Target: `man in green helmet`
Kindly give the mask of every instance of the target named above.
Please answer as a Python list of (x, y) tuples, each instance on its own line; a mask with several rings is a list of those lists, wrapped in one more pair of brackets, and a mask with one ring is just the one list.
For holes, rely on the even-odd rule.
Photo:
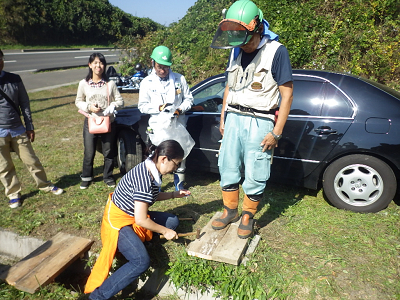
[[(266, 183), (270, 176), (270, 171), (273, 149), (278, 146), (278, 141), (281, 137), (290, 109), (293, 97), (292, 69), (287, 49), (277, 41), (279, 36), (269, 30), (269, 23), (263, 19), (263, 14), (253, 2), (248, 0), (240, 0), (233, 3), (220, 23), (210, 47), (222, 49), (232, 49), (227, 70), (227, 84), (224, 95), (221, 115), (220, 130), (223, 137), (218, 163), (220, 172), (224, 211), (221, 217), (213, 221), (212, 226), (215, 230), (223, 229), (230, 223), (239, 220), (238, 208), (239, 198), (239, 185), (242, 168), (244, 168), (244, 178), (242, 186), (245, 195), (242, 208), (242, 216), (237, 235), (241, 238), (248, 238), (253, 232), (253, 219), (263, 195)], [(276, 120), (276, 114), (280, 99), (279, 116)]]
[[(189, 110), (193, 104), (193, 98), (188, 85), (184, 76), (178, 73), (172, 72), (170, 68), (172, 64), (172, 55), (170, 50), (165, 46), (156, 46), (151, 55), (153, 70), (151, 74), (143, 79), (140, 86), (138, 108), (143, 113), (150, 114), (149, 125), (150, 130), (154, 131), (154, 135), (157, 135), (157, 129), (161, 126), (165, 126), (165, 116), (168, 116), (167, 112), (173, 112), (178, 121), (183, 125), (186, 126), (187, 119), (184, 113)], [(174, 174), (174, 183), (176, 191), (184, 189), (185, 171), (185, 158)], [(171, 139), (173, 139), (174, 132), (171, 132)]]

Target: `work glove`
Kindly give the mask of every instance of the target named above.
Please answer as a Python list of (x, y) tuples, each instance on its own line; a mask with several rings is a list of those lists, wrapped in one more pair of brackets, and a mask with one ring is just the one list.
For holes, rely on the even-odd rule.
[(164, 104), (159, 106), (159, 108), (160, 112), (164, 111), (169, 112), (169, 110), (165, 109), (173, 104), (169, 103), (166, 103)]
[(115, 109), (115, 105), (114, 104), (110, 104), (103, 112), (103, 115), (106, 116), (115, 115), (117, 113)]
[(182, 110), (180, 109), (176, 109), (174, 113), (174, 116), (177, 117), (181, 114), (182, 114)]

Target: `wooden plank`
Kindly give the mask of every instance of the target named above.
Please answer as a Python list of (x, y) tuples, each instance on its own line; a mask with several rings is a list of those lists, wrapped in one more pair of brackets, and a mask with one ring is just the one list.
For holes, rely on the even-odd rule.
[(49, 284), (51, 282), (86, 251), (88, 251), (93, 243), (93, 241), (83, 238), (74, 236), (64, 233), (58, 233), (58, 234), (38, 248), (11, 268), (7, 274), (5, 279), (9, 284), (14, 286), (20, 290), (31, 293), (35, 293), (39, 287)]
[[(5, 278), (10, 285), (15, 285), (18, 280), (31, 272), (40, 262), (45, 260), (48, 255), (46, 252), (47, 249), (51, 247), (53, 243), (49, 240), (41, 246), (39, 247), (24, 258), (11, 268), (10, 271)], [(60, 245), (53, 245), (53, 250), (54, 252), (56, 247)]]
[(245, 253), (248, 246), (248, 239), (242, 239), (238, 237), (237, 233), (238, 227), (240, 223), (240, 220), (235, 223), (231, 223), (227, 231), (217, 246), (214, 250), (212, 254), (212, 260), (223, 262), (235, 265), (239, 265)]
[(200, 239), (193, 240), (188, 246), (187, 251), (188, 255), (194, 256), (210, 260), (212, 260), (212, 253), (221, 240), (225, 234), (229, 227), (227, 227), (221, 230), (215, 230), (210, 226), (213, 220), (221, 216), (223, 212), (217, 212), (202, 230), (200, 233)]
[(248, 246), (248, 239), (240, 239), (237, 235), (237, 230), (240, 223), (240, 220), (227, 226), (227, 227), (221, 230), (216, 230), (212, 229), (211, 224), (215, 218), (219, 218), (222, 214), (222, 212), (217, 212), (202, 230), (200, 236), (200, 238), (193, 241), (188, 245), (187, 250), (188, 255), (199, 257), (205, 259), (218, 261), (236, 265), (239, 265)]
[(18, 289), (33, 293), (37, 290), (36, 289), (51, 282), (64, 270), (74, 261), (79, 257), (81, 253), (84, 249), (81, 248), (81, 242), (73, 237), (73, 241), (64, 241), (60, 243), (62, 245), (57, 250), (52, 253), (44, 260), (39, 263), (33, 270), (22, 277), (16, 282), (15, 287)]

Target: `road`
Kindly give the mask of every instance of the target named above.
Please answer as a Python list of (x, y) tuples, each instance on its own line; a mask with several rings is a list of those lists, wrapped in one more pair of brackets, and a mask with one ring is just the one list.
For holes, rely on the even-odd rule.
[[(94, 52), (101, 52), (105, 57), (108, 64), (119, 62), (120, 56), (120, 51), (112, 49), (79, 49), (71, 50), (22, 52), (21, 50), (4, 50), (4, 70), (10, 72), (20, 75), (28, 92), (32, 92), (77, 83), (87, 75), (87, 68), (76, 68), (87, 66), (90, 54)], [(50, 71), (48, 72), (38, 72), (40, 71)]]
[(108, 49), (76, 49), (74, 50), (67, 50), (47, 51), (7, 50), (4, 51), (5, 64), (7, 67), (7, 71), (16, 73), (25, 72), (35, 72), (45, 70), (83, 66), (87, 65), (89, 56), (94, 52), (101, 52), (105, 57), (108, 64), (118, 62), (120, 54), (120, 50)]

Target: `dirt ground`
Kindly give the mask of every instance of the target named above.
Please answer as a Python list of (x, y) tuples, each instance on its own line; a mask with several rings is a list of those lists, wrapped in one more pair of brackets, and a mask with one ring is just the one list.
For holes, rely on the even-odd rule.
[(134, 105), (137, 105), (139, 97), (139, 93), (137, 92), (122, 92), (121, 95), (123, 97), (124, 101), (124, 106), (126, 107)]

